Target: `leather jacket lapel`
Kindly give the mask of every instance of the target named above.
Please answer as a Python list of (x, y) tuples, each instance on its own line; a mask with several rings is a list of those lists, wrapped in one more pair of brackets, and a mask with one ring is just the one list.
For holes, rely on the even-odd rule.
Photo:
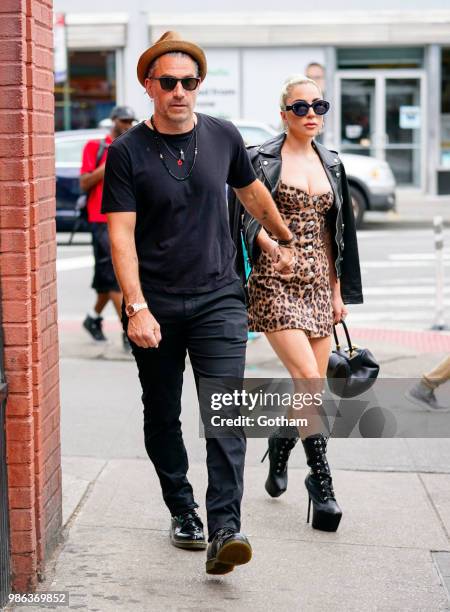
[(337, 155), (327, 149), (322, 145), (313, 141), (312, 144), (318, 155), (321, 161), (333, 191), (334, 195), (334, 202), (337, 209), (339, 211), (342, 205), (342, 195), (338, 189), (339, 167), (341, 163)]
[(281, 173), (281, 157), (278, 159), (274, 158), (270, 159), (264, 159), (260, 160), (260, 167), (272, 196), (273, 197), (276, 191)]
[(285, 139), (286, 135), (282, 133), (264, 144), (256, 147), (252, 147), (250, 154), (252, 161), (257, 159), (258, 161), (260, 178), (263, 179), (267, 186), (273, 196), (276, 190), (279, 180), (281, 172), (281, 148)]

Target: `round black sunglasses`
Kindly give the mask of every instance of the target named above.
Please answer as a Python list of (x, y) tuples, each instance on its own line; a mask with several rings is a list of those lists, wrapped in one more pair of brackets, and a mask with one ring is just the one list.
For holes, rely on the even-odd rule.
[(330, 108), (330, 103), (325, 100), (316, 100), (311, 104), (310, 104), (303, 100), (299, 100), (290, 105), (286, 105), (283, 110), (287, 111), (291, 110), (296, 115), (301, 117), (306, 115), (311, 107), (316, 115), (325, 115)]

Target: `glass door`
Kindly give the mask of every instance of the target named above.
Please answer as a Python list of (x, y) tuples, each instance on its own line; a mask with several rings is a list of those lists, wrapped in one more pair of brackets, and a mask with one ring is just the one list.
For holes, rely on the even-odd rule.
[(340, 135), (341, 145), (340, 150), (344, 152), (375, 156), (376, 152), (374, 146), (374, 136), (376, 128), (375, 111), (375, 104), (376, 82), (374, 78), (363, 78), (347, 79), (343, 78), (341, 84)]
[(336, 131), (340, 139), (338, 147), (342, 152), (374, 156), (389, 163), (394, 174), (398, 185), (418, 188), (422, 187), (425, 148), (422, 141), (426, 132), (423, 124), (426, 116), (423, 81), (425, 77), (421, 70), (351, 70), (337, 72), (336, 105)]
[(420, 79), (395, 79), (387, 78), (385, 82), (385, 97), (386, 101), (385, 114), (385, 131), (386, 135), (385, 152), (385, 159), (390, 165), (399, 184), (420, 187), (421, 169), (421, 145), (422, 123), (420, 96)]

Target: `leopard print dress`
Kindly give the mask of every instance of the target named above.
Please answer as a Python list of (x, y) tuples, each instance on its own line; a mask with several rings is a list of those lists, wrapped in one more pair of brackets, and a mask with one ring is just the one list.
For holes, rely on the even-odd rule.
[(325, 246), (326, 212), (333, 206), (333, 191), (316, 196), (312, 196), (297, 188), (287, 185), (280, 181), (275, 198), (279, 210), (284, 220), (296, 236), (296, 254), (297, 262), (293, 274), (286, 278), (276, 271), (269, 255), (262, 251), (256, 261), (249, 279), (248, 289), (249, 295), (249, 327), (251, 331), (270, 332), (286, 329), (302, 329), (308, 337), (325, 337), (332, 334), (333, 324), (333, 316), (329, 278), (329, 269)]

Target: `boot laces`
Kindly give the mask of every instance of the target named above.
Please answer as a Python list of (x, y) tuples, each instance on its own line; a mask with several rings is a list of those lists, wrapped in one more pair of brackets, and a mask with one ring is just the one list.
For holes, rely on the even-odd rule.
[(335, 499), (335, 496), (328, 462), (326, 456), (326, 449), (327, 439), (325, 436), (314, 441), (314, 445), (316, 448), (316, 452), (317, 460), (314, 467), (312, 467), (313, 476), (319, 481), (321, 488), (323, 500), (327, 502), (327, 499)]
[(291, 451), (297, 443), (297, 438), (287, 438), (283, 440), (282, 448), (277, 448), (275, 457), (275, 461), (277, 462), (276, 474), (282, 474), (287, 468), (287, 464)]

